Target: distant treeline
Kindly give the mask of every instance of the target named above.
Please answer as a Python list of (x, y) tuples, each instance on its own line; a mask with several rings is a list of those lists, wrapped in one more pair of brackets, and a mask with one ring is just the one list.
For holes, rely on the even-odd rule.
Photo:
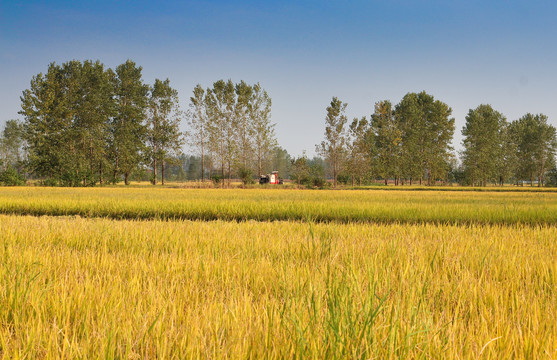
[[(154, 185), (159, 177), (164, 185), (168, 166), (179, 164), (184, 153), (183, 146), (187, 140), (194, 149), (200, 149), (201, 163), (200, 177), (215, 175), (215, 168), (220, 170), (220, 178), (239, 174), (245, 178), (252, 178), (255, 170), (261, 173), (272, 157), (277, 145), (270, 119), (271, 99), (259, 84), (251, 85), (220, 80), (206, 90), (198, 86), (194, 89), (189, 111), (181, 111), (177, 91), (170, 86), (169, 80), (156, 79), (153, 85), (145, 84), (142, 78), (142, 68), (129, 60), (113, 69), (107, 68), (99, 62), (74, 60), (60, 65), (52, 63), (45, 74), (40, 73), (32, 78), (30, 88), (21, 96), (23, 123), (9, 122), (8, 127), (17, 127), (22, 140), (17, 144), (18, 159), (6, 159), (4, 166), (9, 164), (48, 184), (58, 184), (71, 186), (115, 183), (123, 180), (127, 184), (130, 178), (144, 178), (147, 172)], [(184, 133), (180, 131), (180, 123), (186, 119), (192, 131)]]
[(370, 118), (355, 118), (349, 125), (345, 113), (347, 104), (334, 97), (327, 109), (325, 139), (316, 149), (326, 160), (335, 184), (338, 175), (348, 174), (353, 180), (368, 177), (384, 179), (385, 183), (391, 178), (398, 185), (426, 182), (431, 185), (440, 182), (455, 182), (468, 185), (484, 186), (488, 184), (521, 183), (525, 180), (532, 184), (536, 182), (540, 187), (549, 180), (553, 184), (557, 184), (557, 173), (555, 169), (556, 129), (547, 123), (547, 116), (540, 114), (534, 115), (529, 113), (509, 123), (504, 116), (489, 105), (481, 105), (468, 111), (465, 125), (462, 130), (464, 148), (460, 156), (460, 165), (451, 146), (454, 130), (454, 121), (451, 108), (425, 92), (408, 94), (394, 107), (389, 100), (377, 102)]
[[(280, 176), (308, 186), (324, 186), (328, 177), (335, 187), (340, 182), (354, 185), (380, 181), (397, 185), (449, 183), (484, 186), (490, 184), (518, 183), (557, 184), (557, 171), (555, 167), (556, 131), (543, 114), (527, 114), (511, 123), (488, 104), (469, 110), (463, 130), (463, 151), (457, 157), (451, 145), (455, 128), (451, 107), (425, 92), (407, 94), (396, 106), (387, 100), (377, 102), (370, 116), (348, 120), (345, 114), (347, 104), (334, 97), (326, 109), (324, 141), (315, 147), (320, 157), (309, 159), (304, 155), (294, 159), (278, 145), (271, 120), (271, 98), (261, 85), (220, 80), (205, 89), (200, 84), (194, 88), (186, 111), (182, 111), (176, 90), (171, 87), (169, 80), (156, 79), (151, 86), (142, 80), (142, 68), (129, 60), (112, 70), (99, 62), (73, 60), (60, 65), (52, 63), (45, 74), (40, 73), (32, 78), (30, 86), (21, 97), (23, 121), (8, 120), (0, 138), (0, 184), (21, 184), (27, 179), (37, 179), (47, 185), (85, 186), (134, 180), (149, 180), (154, 184), (168, 180), (182, 181), (211, 179), (224, 185), (226, 179), (239, 178), (246, 183), (253, 182), (256, 176), (278, 169)], [(180, 131), (182, 122), (188, 125), (185, 132)]]

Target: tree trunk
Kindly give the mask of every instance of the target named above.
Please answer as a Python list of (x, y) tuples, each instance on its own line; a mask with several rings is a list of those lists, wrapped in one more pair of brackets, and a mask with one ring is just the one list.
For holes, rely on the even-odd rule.
[(161, 185), (164, 185), (165, 183), (165, 161), (163, 160), (161, 164)]
[(222, 167), (221, 169), (221, 173), (222, 177), (221, 179), (222, 185), (221, 185), (224, 190), (225, 185), (224, 187), (225, 179), (225, 175), (224, 171), (225, 167), (224, 162), (222, 162), (221, 167)]
[(119, 161), (118, 152), (116, 155), (116, 161), (114, 170), (113, 175), (113, 179), (115, 184), (117, 181), (118, 169)]
[(100, 161), (99, 166), (99, 182), (102, 187), (103, 184), (103, 172), (102, 161)]
[(126, 172), (125, 171), (124, 176), (125, 185), (129, 185), (129, 174), (130, 173)]
[(352, 187), (356, 186), (355, 185), (355, 177), (352, 173)]
[(388, 184), (388, 178), (385, 178), (384, 181), (386, 187)]
[(204, 176), (205, 162), (204, 151), (202, 147), (201, 156), (201, 181), (204, 182)]
[(156, 185), (157, 181), (157, 161), (156, 157), (154, 157), (153, 162), (153, 171), (152, 184), (155, 185)]

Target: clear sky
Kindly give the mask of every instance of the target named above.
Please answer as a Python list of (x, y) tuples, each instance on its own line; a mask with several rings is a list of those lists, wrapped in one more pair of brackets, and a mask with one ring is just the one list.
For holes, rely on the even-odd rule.
[(6, 119), (19, 118), (20, 96), (34, 74), (46, 71), (49, 62), (94, 59), (112, 68), (130, 58), (143, 67), (145, 80), (151, 83), (156, 78), (169, 78), (173, 86), (179, 90), (182, 106), (186, 108), (193, 88), (198, 82), (206, 88), (219, 79), (245, 80), (249, 83), (260, 82), (273, 99), (272, 115), (279, 143), (293, 155), (300, 155), (304, 149), (312, 156), (317, 143), (323, 139), (325, 110), (333, 95), (348, 103), (348, 118), (371, 115), (375, 101), (388, 99), (396, 104), (406, 93), (424, 90), (451, 106), (456, 120), (455, 147), (459, 150), (462, 138), (460, 133), (469, 109), (486, 102), (513, 121), (528, 112), (547, 114), (552, 125), (557, 125), (557, 3), (553, 1), (399, 0), (355, 1), (326, 0), (240, 1), (20, 1), (0, 0), (0, 126)]

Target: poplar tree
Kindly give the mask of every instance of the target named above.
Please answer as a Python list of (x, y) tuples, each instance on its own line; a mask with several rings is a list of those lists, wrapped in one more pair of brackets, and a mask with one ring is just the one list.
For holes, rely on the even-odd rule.
[(0, 165), (3, 171), (10, 167), (16, 169), (20, 172), (24, 160), (25, 154), (24, 146), (25, 142), (24, 137), (24, 131), (22, 123), (17, 120), (13, 119), (7, 120), (0, 138)]
[(64, 77), (62, 70), (56, 63), (50, 63), (46, 74), (40, 73), (32, 77), (29, 89), (24, 90), (20, 100), (22, 109), (19, 113), (24, 116), (24, 126), (25, 138), (29, 146), (29, 154), (28, 163), (31, 171), (43, 179), (47, 177), (53, 181), (62, 178), (64, 171), (64, 154), (71, 149), (71, 140), (67, 135), (66, 129), (70, 126), (64, 119), (65, 99), (62, 95), (63, 82)]
[(451, 157), (451, 143), (454, 131), (454, 118), (451, 118), (452, 110), (449, 106), (423, 91), (419, 93), (408, 93), (396, 107), (395, 112), (396, 119), (401, 131), (401, 156), (402, 162), (401, 167), (403, 175), (410, 179), (410, 183), (415, 179), (419, 179), (420, 185), (426, 176), (430, 185), (434, 183), (436, 179), (441, 178), (446, 179), (449, 168), (448, 164)]
[(500, 146), (499, 155), (497, 159), (497, 165), (496, 163), (498, 181), (500, 186), (515, 176), (518, 165), (518, 147), (516, 139), (513, 135), (511, 125), (506, 121), (500, 132), (500, 137), (501, 141)]
[(462, 161), (465, 168), (465, 173), (472, 185), (478, 184), (485, 187), (488, 181), (499, 181), (497, 177), (501, 171), (499, 166), (503, 160), (501, 159), (504, 155), (503, 150), (503, 144), (506, 121), (505, 117), (500, 113), (496, 111), (489, 105), (480, 105), (474, 109), (470, 109), (466, 117), (466, 123), (462, 130), (462, 135), (464, 136), (463, 145)]
[(137, 66), (132, 60), (128, 60), (123, 64), (119, 65), (116, 69), (116, 76), (114, 80), (115, 94), (115, 114), (110, 123), (110, 134), (109, 145), (113, 167), (113, 181), (117, 183), (120, 173), (124, 176), (125, 185), (129, 185), (129, 175), (138, 168), (144, 158), (146, 135), (146, 129), (145, 125), (149, 86), (142, 81), (142, 66)]
[(153, 171), (152, 183), (156, 186), (157, 178), (157, 171), (159, 164), (161, 167), (161, 182), (164, 186), (165, 178), (165, 164), (172, 158), (177, 156), (183, 141), (179, 126), (181, 113), (179, 109), (178, 95), (177, 90), (171, 88), (169, 78), (163, 81), (156, 79), (154, 84), (151, 88), (148, 104), (147, 130), (148, 152)]
[(222, 185), (224, 188), (225, 168), (228, 170), (228, 178), (230, 184), (232, 165), (236, 151), (237, 143), (237, 138), (235, 133), (236, 127), (236, 120), (234, 115), (235, 101), (235, 87), (231, 80), (226, 81), (220, 80), (213, 84), (213, 88), (208, 91), (207, 104), (210, 116), (209, 129), (210, 147), (215, 157), (221, 168), (221, 173), (223, 180)]
[(347, 118), (345, 114), (347, 103), (342, 103), (337, 97), (333, 97), (331, 103), (326, 109), (327, 113), (326, 117), (325, 140), (316, 146), (316, 151), (325, 158), (332, 172), (333, 178), (333, 187), (336, 188), (337, 182), (337, 177), (344, 165), (346, 157), (346, 131), (345, 126), (347, 122)]
[(348, 172), (351, 177), (352, 186), (355, 186), (355, 179), (357, 178), (361, 187), (362, 178), (367, 174), (370, 169), (370, 160), (371, 146), (370, 136), (372, 135), (369, 130), (369, 124), (365, 116), (361, 118), (354, 118), (348, 129), (347, 140), (347, 151), (348, 155), (347, 160), (347, 164)]
[(263, 164), (271, 155), (273, 150), (278, 144), (276, 139), (274, 130), (275, 124), (271, 122), (271, 108), (272, 102), (270, 97), (266, 91), (258, 83), (253, 86), (251, 100), (249, 106), (249, 112), (253, 129), (253, 141), (255, 152), (255, 157), (258, 174), (260, 177), (263, 173)]
[(115, 108), (113, 100), (114, 91), (112, 79), (113, 75), (112, 71), (105, 71), (104, 65), (99, 62), (85, 61), (79, 69), (79, 87), (78, 94), (79, 98), (74, 106), (75, 117), (74, 121), (75, 135), (82, 165), (82, 173), (87, 175), (83, 181), (93, 183), (98, 182), (102, 184), (104, 180), (104, 174), (111, 165), (107, 157), (109, 149), (106, 140), (110, 135), (109, 123), (114, 114)]
[(237, 151), (237, 166), (240, 172), (244, 172), (247, 176), (251, 176), (251, 161), (253, 157), (255, 143), (253, 138), (255, 132), (253, 119), (251, 117), (250, 118), (253, 88), (243, 81), (239, 81), (241, 82), (235, 85), (235, 94), (236, 98), (234, 112), (235, 121), (234, 123), (237, 127), (236, 135)]
[(304, 154), (297, 158), (291, 158), (290, 174), (290, 178), (296, 182), (298, 186), (304, 183), (309, 182), (310, 178), (310, 170), (307, 157), (304, 152)]
[(187, 114), (187, 119), (190, 130), (188, 134), (188, 138), (190, 146), (197, 150), (201, 159), (201, 180), (204, 181), (205, 177), (206, 159), (209, 143), (209, 116), (206, 101), (205, 91), (202, 86), (199, 84), (194, 87), (192, 98), (190, 96), (190, 101), (189, 110)]
[(523, 179), (525, 178), (530, 180), (532, 186), (534, 179), (538, 179), (538, 186), (542, 186), (545, 179), (546, 172), (554, 166), (555, 162), (555, 153), (557, 149), (556, 128), (547, 123), (547, 116), (540, 114), (533, 115), (529, 113), (511, 123), (511, 130), (516, 141), (518, 150), (518, 172), (517, 177)]
[(395, 117), (391, 102), (387, 100), (376, 102), (374, 112), (371, 118), (371, 132), (373, 136), (374, 152), (370, 155), (375, 170), (384, 180), (386, 186), (389, 178), (394, 178), (397, 185), (397, 178), (400, 174), (401, 154), (401, 131)]

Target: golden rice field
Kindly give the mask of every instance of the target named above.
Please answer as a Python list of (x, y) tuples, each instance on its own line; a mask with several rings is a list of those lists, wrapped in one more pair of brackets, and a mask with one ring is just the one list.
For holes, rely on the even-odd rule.
[(45, 188), (0, 188), (0, 339), (0, 358), (7, 359), (150, 359), (219, 358), (382, 359), (411, 358), (462, 359), (557, 359), (557, 193), (547, 192), (355, 191), (245, 190), (214, 190), (131, 188), (51, 189)]
[(124, 189), (118, 187), (108, 188), (54, 188), (29, 187), (25, 188), (3, 188), (0, 192), (0, 213), (28, 215), (78, 215), (84, 217), (103, 217), (117, 219), (231, 220), (238, 221), (252, 220), (263, 221), (301, 221), (350, 223), (355, 222), (469, 224), (557, 224), (557, 192), (519, 191), (499, 192), (449, 191), (418, 191), (414, 190), (380, 191), (360, 190), (326, 191), (255, 189), (176, 189), (147, 187)]

